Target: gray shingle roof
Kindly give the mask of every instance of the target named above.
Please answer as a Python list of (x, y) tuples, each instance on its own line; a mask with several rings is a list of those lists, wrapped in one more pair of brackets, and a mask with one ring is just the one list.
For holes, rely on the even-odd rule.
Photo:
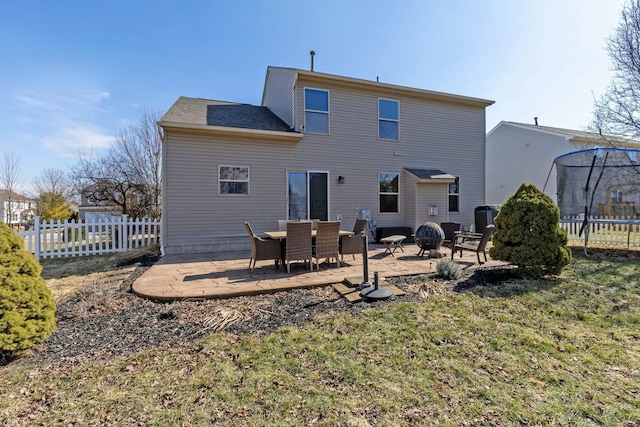
[(160, 122), (201, 125), (283, 132), (292, 132), (288, 125), (266, 107), (231, 102), (184, 97), (180, 97), (162, 118)]
[(420, 179), (451, 179), (456, 177), (447, 173), (443, 171), (435, 169), (428, 169), (408, 168), (404, 168), (406, 170), (414, 175)]

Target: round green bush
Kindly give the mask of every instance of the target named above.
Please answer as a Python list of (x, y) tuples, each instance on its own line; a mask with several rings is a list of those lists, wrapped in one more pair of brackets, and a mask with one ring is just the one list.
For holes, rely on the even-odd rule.
[(55, 302), (49, 289), (40, 274), (42, 267), (32, 254), (24, 251), (22, 240), (5, 223), (0, 223), (0, 362), (9, 360), (46, 339), (56, 329), (55, 309)]
[(494, 220), (497, 230), (492, 239), (493, 247), (490, 248), (490, 256), (494, 259), (506, 261), (517, 266), (521, 275), (534, 278), (540, 278), (547, 274), (557, 274), (571, 261), (571, 252), (567, 245), (567, 232), (559, 226), (560, 211), (551, 198), (545, 194), (532, 184), (522, 184), (515, 194), (508, 199), (502, 206), (497, 216)]

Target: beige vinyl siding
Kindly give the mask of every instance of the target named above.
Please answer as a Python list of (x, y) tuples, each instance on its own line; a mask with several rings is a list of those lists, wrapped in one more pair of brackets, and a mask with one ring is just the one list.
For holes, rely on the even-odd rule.
[[(406, 184), (407, 204), (407, 225), (411, 227), (415, 231), (420, 226), (427, 222), (434, 222), (438, 224), (449, 220), (448, 203), (448, 183), (442, 182), (422, 182), (411, 173), (405, 171), (404, 175)], [(429, 215), (428, 206), (435, 206), (438, 210), (438, 215)]]
[(419, 211), (418, 188), (419, 179), (412, 174), (405, 171), (401, 175), (401, 180), (403, 184), (401, 187), (401, 191), (405, 196), (405, 204), (404, 204), (407, 220), (406, 224), (415, 232), (417, 223), (416, 219)]
[(292, 128), (294, 123), (293, 110), (293, 89), (296, 78), (296, 74), (294, 70), (269, 68), (268, 72), (263, 96), (262, 105), (267, 107), (282, 120)]
[[(427, 222), (433, 222), (439, 224), (448, 220), (448, 185), (441, 183), (421, 183), (417, 185), (416, 210), (417, 214), (414, 221), (414, 231), (421, 225)], [(436, 206), (438, 210), (438, 215), (429, 215), (428, 210), (428, 206)], [(463, 225), (469, 225), (472, 223), (468, 222)]]
[(544, 192), (557, 202), (556, 168), (552, 168), (553, 160), (558, 156), (587, 147), (586, 144), (572, 142), (567, 136), (542, 130), (532, 129), (507, 123), (500, 123), (487, 137), (486, 165), (486, 198), (487, 204), (502, 204), (515, 193), (522, 183), (534, 184), (542, 191), (550, 171), (552, 172)]
[[(401, 181), (405, 179), (402, 171), (404, 167), (432, 168), (442, 170), (460, 178), (461, 193), (460, 200), (460, 213), (450, 213), (450, 220), (472, 224), (474, 208), (484, 203), (485, 114), (483, 108), (458, 105), (393, 95), (400, 103), (399, 141), (378, 140), (378, 97), (387, 95), (378, 92), (364, 93), (348, 88), (328, 84), (322, 87), (313, 81), (313, 87), (329, 90), (331, 94), (330, 135), (305, 134), (302, 145), (332, 152), (332, 170), (346, 176), (347, 182), (337, 190), (361, 188), (363, 193), (372, 191), (376, 198), (363, 194), (356, 200), (351, 200), (351, 191), (344, 191), (333, 194), (334, 206), (345, 206), (356, 211), (354, 202), (367, 205), (360, 208), (370, 208), (379, 226), (395, 226), (413, 222), (415, 218), (407, 215), (405, 204), (406, 191), (400, 193), (400, 214), (379, 214), (377, 195), (377, 172), (399, 172)], [(296, 88), (297, 104), (296, 117), (303, 115), (303, 88), (311, 85), (300, 79)]]
[[(227, 242), (230, 248), (244, 248), (247, 239), (238, 239), (246, 234), (243, 223), (248, 220), (256, 232), (278, 229), (276, 220), (286, 217), (285, 167), (293, 160), (287, 153), (290, 144), (268, 142), (269, 151), (282, 160), (264, 163), (264, 144), (257, 141), (235, 141), (206, 138), (181, 134), (167, 137), (165, 154), (171, 159), (165, 172), (165, 209), (163, 213), (170, 225), (166, 230), (164, 243), (166, 247), (183, 246), (197, 248)], [(250, 167), (250, 196), (236, 196), (218, 195), (218, 168), (220, 164)]]

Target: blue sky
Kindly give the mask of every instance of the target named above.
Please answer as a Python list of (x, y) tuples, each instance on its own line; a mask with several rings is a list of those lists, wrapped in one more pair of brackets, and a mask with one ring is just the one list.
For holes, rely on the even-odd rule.
[(495, 104), (487, 109), (487, 132), (502, 120), (532, 123), (536, 115), (542, 125), (584, 129), (590, 122), (594, 99), (603, 93), (611, 78), (610, 61), (603, 47), (618, 23), (623, 0), (449, 0), (379, 1), (375, 0), (167, 1), (46, 1), (24, 0), (3, 3), (0, 12), (0, 151), (12, 150), (20, 156), (22, 177), (26, 186), (47, 167), (65, 169), (81, 151), (105, 149), (125, 125), (134, 121), (141, 107), (165, 112), (179, 96), (197, 97), (260, 104), (266, 70), (269, 65), (310, 69), (309, 51), (314, 49), (316, 71), (395, 84), (494, 100)]

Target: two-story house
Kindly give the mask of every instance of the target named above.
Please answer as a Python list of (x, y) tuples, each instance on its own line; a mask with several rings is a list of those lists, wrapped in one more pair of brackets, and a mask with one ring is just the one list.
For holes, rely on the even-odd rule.
[(20, 194), (6, 190), (0, 190), (0, 220), (11, 227), (18, 228), (32, 224), (35, 213), (36, 201)]
[(453, 221), (468, 225), (474, 223), (474, 208), (485, 203), (485, 110), (493, 101), (291, 68), (268, 67), (261, 106), (183, 97), (179, 98), (159, 122), (163, 135), (163, 213), (162, 220), (163, 248), (166, 253), (247, 249), (249, 244), (243, 222), (248, 221), (257, 232), (277, 229), (277, 219), (342, 220), (345, 229), (351, 229), (357, 217), (368, 217), (374, 227), (407, 227), (414, 230), (425, 222)]

